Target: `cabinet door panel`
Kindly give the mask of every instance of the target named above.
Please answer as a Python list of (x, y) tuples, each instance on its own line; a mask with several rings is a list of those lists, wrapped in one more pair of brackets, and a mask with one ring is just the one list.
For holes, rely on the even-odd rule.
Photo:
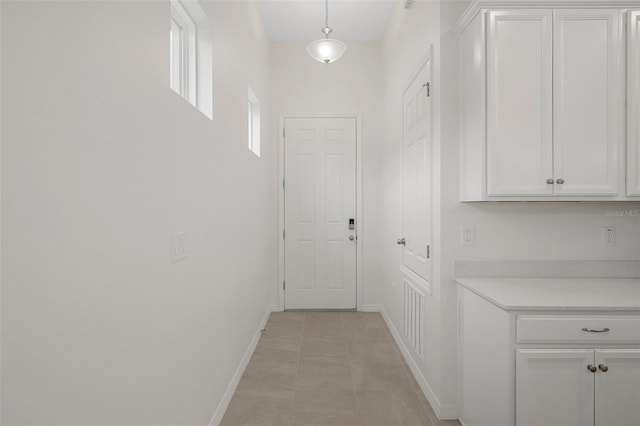
[(552, 49), (551, 32), (552, 12), (547, 10), (520, 10), (516, 11), (491, 11), (488, 17), (488, 36), (487, 112), (487, 196), (513, 196), (524, 195), (537, 196), (552, 195), (553, 187), (545, 182), (552, 177), (552, 134), (551, 55)]
[(618, 194), (621, 166), (619, 156), (623, 147), (621, 141), (622, 133), (622, 100), (620, 87), (624, 80), (624, 73), (622, 53), (622, 37), (621, 12), (617, 10), (557, 10), (555, 14), (554, 43), (554, 163), (555, 193), (564, 196), (579, 195), (600, 196), (612, 196)]
[(628, 146), (627, 161), (627, 195), (632, 196), (640, 196), (640, 11), (630, 11), (628, 14), (627, 26), (628, 36), (628, 54), (627, 59), (628, 63), (627, 82), (627, 103), (628, 113), (627, 120), (628, 125), (627, 142)]
[(594, 416), (594, 374), (588, 370), (587, 366), (594, 363), (594, 350), (576, 350), (517, 349), (516, 356), (516, 424), (522, 426), (560, 425), (565, 426), (593, 426)]
[(596, 350), (595, 359), (595, 365), (605, 366), (606, 372), (599, 368), (595, 378), (595, 426), (626, 426), (640, 424), (640, 350), (624, 350)]

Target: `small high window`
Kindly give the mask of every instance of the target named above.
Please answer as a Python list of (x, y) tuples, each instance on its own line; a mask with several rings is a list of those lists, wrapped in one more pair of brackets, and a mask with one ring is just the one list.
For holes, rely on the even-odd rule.
[(170, 88), (181, 96), (211, 119), (212, 115), (212, 47), (210, 21), (196, 0), (170, 0)]
[(248, 90), (248, 148), (260, 158), (260, 104), (254, 92), (249, 87)]

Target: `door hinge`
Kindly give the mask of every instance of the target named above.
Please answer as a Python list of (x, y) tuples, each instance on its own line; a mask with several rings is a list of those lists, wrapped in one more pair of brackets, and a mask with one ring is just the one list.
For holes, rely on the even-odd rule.
[(430, 257), (430, 245), (427, 245), (426, 258), (429, 259)]
[(283, 230), (283, 241), (285, 238), (285, 230)]
[(427, 97), (430, 97), (430, 82), (428, 82), (423, 85), (423, 87), (427, 88), (426, 89), (426, 93)]
[(286, 290), (286, 281), (283, 281), (283, 290)]

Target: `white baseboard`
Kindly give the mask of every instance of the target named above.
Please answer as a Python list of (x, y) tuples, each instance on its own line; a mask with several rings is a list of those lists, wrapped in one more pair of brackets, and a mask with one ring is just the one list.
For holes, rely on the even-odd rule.
[(269, 318), (270, 313), (278, 309), (276, 306), (270, 306), (267, 310), (254, 336), (251, 341), (226, 390), (210, 422), (209, 421), (209, 426), (219, 426), (239, 383), (242, 376), (253, 354), (261, 335), (261, 330), (264, 329)]
[(456, 405), (446, 405), (442, 404), (435, 394), (413, 358), (399, 332), (384, 309), (384, 306), (380, 306), (379, 310), (396, 343), (400, 349), (411, 371), (438, 418), (444, 420), (453, 420), (458, 418)]
[(382, 306), (378, 304), (363, 304), (361, 307), (361, 311), (364, 312), (381, 312)]

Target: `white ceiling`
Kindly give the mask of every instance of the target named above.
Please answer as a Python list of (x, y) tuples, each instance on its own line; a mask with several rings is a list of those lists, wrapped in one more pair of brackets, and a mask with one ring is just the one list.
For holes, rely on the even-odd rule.
[[(325, 25), (325, 5), (323, 0), (267, 0), (260, 3), (267, 31), (272, 41), (299, 41), (309, 42), (323, 37), (321, 30)], [(381, 39), (391, 12), (392, 6), (399, 0), (329, 0), (329, 25), (333, 30), (332, 37), (345, 41), (377, 41)]]

